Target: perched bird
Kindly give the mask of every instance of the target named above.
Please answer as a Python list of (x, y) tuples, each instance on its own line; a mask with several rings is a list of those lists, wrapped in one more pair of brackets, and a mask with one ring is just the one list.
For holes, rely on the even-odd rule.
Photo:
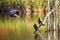
[(34, 26), (35, 32), (38, 31), (39, 31), (39, 29), (37, 25), (35, 23)]
[(40, 19), (39, 17), (38, 19), (39, 27), (39, 29), (42, 24), (44, 27), (44, 25)]
[(36, 33), (40, 32), (41, 34), (41, 31), (40, 31), (38, 26), (35, 24), (34, 25), (34, 29), (35, 29), (34, 33)]

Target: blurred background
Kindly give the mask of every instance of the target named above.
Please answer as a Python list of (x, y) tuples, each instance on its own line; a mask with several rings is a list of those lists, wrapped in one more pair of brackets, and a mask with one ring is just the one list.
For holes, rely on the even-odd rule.
[[(48, 22), (50, 27), (51, 27), (49, 28), (50, 30), (53, 30), (54, 29), (54, 25), (53, 24), (54, 24), (54, 17), (57, 23), (55, 23), (57, 25), (57, 30), (59, 31), (57, 33), (58, 34), (58, 40), (60, 40), (60, 0), (58, 0), (58, 2), (55, 3), (58, 3), (57, 7), (56, 6), (57, 9), (56, 12), (53, 12), (48, 18), (50, 18), (50, 19), (48, 19), (45, 21), (45, 26), (42, 26), (40, 28), (41, 33), (39, 34), (40, 36), (39, 37), (42, 38), (42, 39), (39, 39), (37, 38), (37, 39), (35, 39), (35, 34), (34, 33), (35, 30), (34, 30), (34, 27), (33, 26), (34, 26), (34, 24), (37, 24), (37, 26), (39, 26), (39, 24), (38, 24), (38, 18), (40, 18), (43, 21), (47, 13), (50, 12), (48, 11), (50, 9), (50, 11), (53, 9), (54, 6), (54, 1), (56, 1), (56, 0), (50, 0), (50, 1), (47, 0), (0, 0), (0, 40), (42, 40), (43, 39), (43, 40), (48, 40), (48, 38), (49, 36), (48, 36), (48, 32), (46, 32), (48, 30)], [(50, 31), (50, 40), (53, 40), (53, 36), (54, 36), (53, 34), (54, 34), (54, 31)], [(18, 11), (18, 14), (16, 14), (16, 12)], [(54, 16), (54, 13), (56, 13), (56, 15)], [(13, 11), (13, 10), (16, 10), (16, 11)], [(13, 11), (12, 13), (11, 11)], [(14, 15), (15, 13), (16, 15)], [(48, 3), (49, 2), (49, 4)], [(18, 17), (18, 16), (20, 16)], [(49, 5), (49, 6), (48, 5)], [(11, 12), (11, 13), (10, 13)], [(12, 15), (12, 16), (11, 15)], [(50, 23), (49, 22), (50, 22)]]

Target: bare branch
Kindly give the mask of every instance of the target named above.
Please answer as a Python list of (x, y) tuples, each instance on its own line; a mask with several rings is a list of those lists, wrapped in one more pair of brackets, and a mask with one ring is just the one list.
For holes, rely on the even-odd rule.
[(48, 13), (47, 14), (44, 19), (43, 21), (43, 25), (44, 23), (48, 17), (55, 9), (55, 7)]

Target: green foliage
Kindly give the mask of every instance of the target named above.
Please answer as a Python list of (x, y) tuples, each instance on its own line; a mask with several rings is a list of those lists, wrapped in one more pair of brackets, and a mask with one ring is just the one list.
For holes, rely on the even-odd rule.
[(60, 10), (60, 0), (59, 1), (58, 7)]

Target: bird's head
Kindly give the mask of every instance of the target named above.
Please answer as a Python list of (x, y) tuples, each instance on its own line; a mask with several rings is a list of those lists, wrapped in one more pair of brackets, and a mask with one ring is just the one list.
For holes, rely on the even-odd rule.
[(33, 25), (36, 26), (36, 24)]
[(38, 18), (39, 20), (41, 19), (39, 18)]

